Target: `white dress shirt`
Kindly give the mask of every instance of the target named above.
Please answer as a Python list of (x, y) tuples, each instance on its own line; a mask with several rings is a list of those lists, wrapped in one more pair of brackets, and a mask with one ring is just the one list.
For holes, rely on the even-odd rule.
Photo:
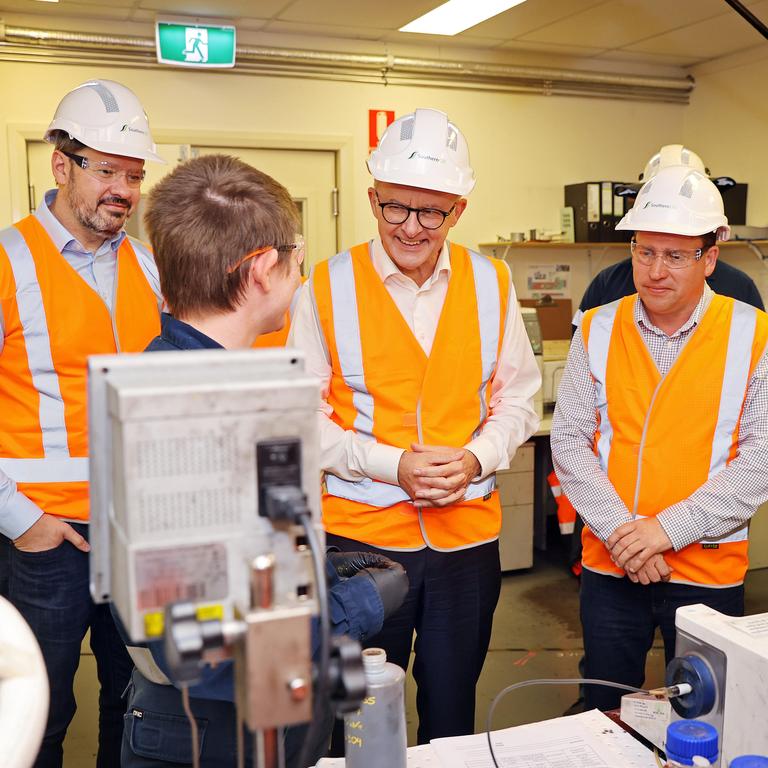
[[(542, 382), (517, 304), (515, 293), (512, 286), (499, 359), (492, 383), (489, 414), (478, 436), (464, 446), (476, 456), (481, 466), (480, 478), (507, 467), (517, 448), (537, 430), (539, 421), (533, 406), (533, 398)], [(333, 410), (327, 401), (332, 371), (324, 340), (313, 309), (308, 282), (303, 288), (292, 320), (288, 344), (305, 351), (307, 371), (321, 379), (323, 401), (320, 407), (320, 461), (322, 470), (347, 480), (360, 480), (363, 476), (397, 485), (398, 467), (404, 449), (373, 441), (363, 440), (353, 431), (343, 429), (330, 418)], [(380, 240), (372, 240), (370, 249), (374, 268), (425, 354), (430, 355), (451, 274), (448, 244), (444, 244), (432, 275), (420, 286), (400, 271), (385, 251)]]

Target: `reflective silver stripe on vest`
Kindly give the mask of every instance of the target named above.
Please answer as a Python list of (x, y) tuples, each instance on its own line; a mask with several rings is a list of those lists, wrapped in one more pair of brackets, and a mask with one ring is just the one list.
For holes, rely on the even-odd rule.
[(733, 435), (740, 416), (748, 383), (751, 359), (752, 346), (756, 325), (756, 313), (755, 308), (735, 301), (732, 316), (721, 396), (717, 422), (713, 442), (709, 473), (710, 478), (724, 469), (728, 458)]
[(335, 496), (377, 507), (387, 507), (409, 500), (408, 495), (399, 486), (366, 478), (359, 481), (347, 481), (327, 473), (325, 480), (328, 493)]
[(38, 458), (34, 459), (0, 458), (0, 470), (17, 482), (24, 483), (52, 483), (89, 481), (89, 467), (88, 458)]
[(481, 345), (482, 379), (478, 393), (480, 404), (480, 425), (484, 424), (487, 414), (487, 406), (485, 390), (496, 366), (499, 344), (500, 314), (500, 288), (496, 270), (489, 258), (468, 250), (473, 270)]
[[(359, 481), (349, 481), (341, 479), (333, 475), (327, 474), (325, 479), (328, 493), (332, 495), (376, 507), (388, 507), (411, 499), (399, 486), (365, 478)], [(491, 475), (484, 479), (470, 484), (463, 499), (470, 500), (483, 497), (494, 491), (496, 486), (495, 475)]]
[(347, 251), (334, 256), (329, 262), (330, 284), (335, 337), (342, 373), (345, 383), (353, 393), (353, 401), (357, 414), (353, 425), (356, 432), (364, 439), (373, 440), (373, 423), (374, 401), (365, 384), (356, 291), (351, 253)]
[(47, 321), (40, 288), (37, 278), (34, 260), (22, 235), (14, 226), (0, 231), (0, 243), (7, 253), (16, 284), (16, 300), (24, 337), (28, 364), (34, 386), (39, 395), (39, 417), (45, 458), (60, 458), (69, 457), (64, 405), (57, 374), (54, 367)]
[(599, 428), (600, 436), (597, 447), (598, 456), (602, 469), (607, 472), (608, 462), (613, 435), (612, 426), (608, 417), (607, 391), (605, 386), (607, 367), (608, 351), (614, 323), (620, 299), (597, 310), (592, 319), (589, 335), (587, 353), (591, 373), (595, 380), (597, 407), (600, 418)]

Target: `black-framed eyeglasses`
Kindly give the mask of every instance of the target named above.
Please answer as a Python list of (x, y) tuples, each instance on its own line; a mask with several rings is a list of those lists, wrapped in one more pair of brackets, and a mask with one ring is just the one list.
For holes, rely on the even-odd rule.
[(398, 203), (389, 202), (381, 203), (376, 193), (377, 205), (381, 208), (383, 219), (390, 224), (397, 225), (405, 223), (409, 217), (411, 213), (415, 213), (419, 224), (424, 228), (430, 230), (435, 230), (440, 228), (443, 224), (445, 220), (455, 210), (455, 203), (448, 212), (435, 208), (414, 208)]
[(708, 248), (663, 250), (659, 251), (639, 244), (634, 239), (630, 241), (631, 254), (641, 265), (650, 267), (656, 259), (660, 257), (664, 265), (671, 269), (679, 269), (684, 268), (699, 260)]
[(109, 183), (118, 180), (121, 176), (125, 177), (127, 186), (134, 188), (139, 187), (145, 178), (146, 172), (144, 169), (138, 171), (121, 169), (115, 166), (109, 161), (98, 161), (90, 159), (81, 155), (60, 150), (63, 154), (77, 164), (86, 173), (104, 183)]

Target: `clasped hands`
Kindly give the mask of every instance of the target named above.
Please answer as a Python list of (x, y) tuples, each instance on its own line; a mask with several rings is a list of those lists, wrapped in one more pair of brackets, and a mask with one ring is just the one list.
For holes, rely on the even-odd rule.
[(654, 517), (637, 519), (619, 526), (605, 542), (614, 563), (624, 570), (631, 581), (645, 585), (670, 579), (671, 571), (662, 553), (672, 548), (672, 543), (660, 523)]
[(402, 454), (398, 467), (398, 483), (417, 506), (424, 507), (444, 507), (457, 502), (463, 498), (469, 484), (480, 472), (480, 464), (472, 452), (462, 448), (414, 444)]

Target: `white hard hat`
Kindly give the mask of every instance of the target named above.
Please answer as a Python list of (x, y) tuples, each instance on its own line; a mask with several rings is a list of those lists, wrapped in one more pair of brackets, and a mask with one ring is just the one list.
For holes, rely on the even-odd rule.
[(469, 153), (466, 140), (457, 127), (449, 121), (445, 113), (432, 109), (417, 109), (414, 113), (398, 118), (388, 127), (366, 163), (374, 179), (384, 182), (462, 195), (469, 195), (475, 184), (474, 172), (469, 164)]
[(156, 152), (156, 146), (151, 137), (147, 116), (140, 102), (132, 91), (119, 83), (109, 80), (93, 80), (82, 84), (64, 96), (44, 137), (47, 142), (55, 143), (55, 131), (63, 131), (86, 146), (101, 152), (140, 159), (165, 162)]
[(683, 166), (670, 166), (659, 170), (654, 177), (645, 183), (640, 190), (633, 206), (616, 226), (616, 230), (644, 231), (677, 234), (687, 236), (698, 236), (716, 231), (718, 239), (725, 241), (730, 237), (730, 230), (724, 211), (722, 198), (716, 186), (702, 172)]
[(640, 176), (640, 180), (647, 181), (654, 177), (661, 168), (673, 166), (684, 166), (708, 176), (709, 172), (698, 154), (680, 144), (671, 144), (664, 146), (650, 158)]

